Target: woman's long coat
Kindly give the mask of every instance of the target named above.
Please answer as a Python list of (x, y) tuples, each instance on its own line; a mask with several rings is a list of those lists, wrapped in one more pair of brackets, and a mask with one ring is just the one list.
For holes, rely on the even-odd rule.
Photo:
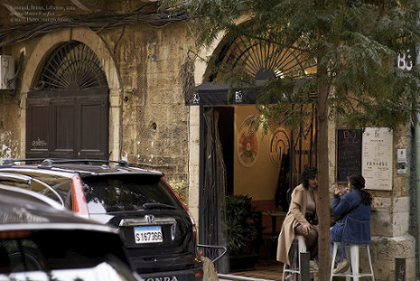
[[(294, 228), (300, 224), (305, 224), (309, 222), (305, 218), (306, 209), (307, 201), (307, 197), (306, 192), (308, 192), (301, 183), (300, 185), (296, 186), (293, 192), (291, 197), (291, 201), (288, 212), (283, 222), (280, 234), (279, 233), (277, 248), (277, 261), (290, 265), (289, 252), (292, 244), (295, 237), (295, 233)], [(314, 189), (314, 199), (317, 203), (317, 193)]]

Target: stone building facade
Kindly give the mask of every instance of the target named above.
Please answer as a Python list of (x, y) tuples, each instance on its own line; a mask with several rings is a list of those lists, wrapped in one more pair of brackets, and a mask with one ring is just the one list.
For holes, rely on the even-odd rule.
[[(16, 89), (17, 90), (0, 92), (0, 137), (2, 144), (0, 151), (0, 158), (24, 158), (26, 146), (26, 95), (35, 87), (36, 77), (42, 68), (43, 64), (60, 44), (73, 41), (81, 42), (95, 53), (102, 65), (109, 89), (109, 104), (108, 145), (109, 159), (114, 160), (122, 159), (148, 168), (162, 170), (170, 179), (181, 187), (186, 186), (188, 170), (188, 125), (189, 108), (185, 106), (181, 86), (181, 66), (185, 63), (188, 47), (193, 41), (188, 37), (185, 23), (173, 23), (161, 28), (147, 24), (122, 25), (114, 28), (105, 28), (96, 32), (86, 27), (61, 27), (45, 34), (26, 39), (16, 43), (2, 45), (1, 54), (13, 56), (17, 62), (21, 52), (24, 53)], [(116, 13), (123, 13), (148, 4), (149, 1), (112, 1), (105, 9), (110, 9)], [(11, 25), (11, 19), (15, 17), (5, 5), (0, 7), (0, 13), (5, 24)], [(70, 1), (57, 1), (49, 6), (60, 7), (66, 5), (74, 7), (74, 11), (85, 12), (81, 10)], [(33, 6), (24, 6), (26, 11), (32, 12), (41, 7), (48, 7), (40, 2)], [(2, 39), (3, 43), (14, 38), (13, 34)]]
[[(188, 21), (168, 21), (164, 24), (154, 25), (141, 22), (108, 26), (105, 19), (101, 27), (64, 24), (41, 33), (17, 40), (14, 32), (0, 38), (0, 55), (11, 55), (20, 66), (15, 91), (0, 91), (0, 158), (25, 158), (27, 145), (27, 94), (35, 87), (37, 77), (48, 59), (61, 44), (73, 41), (80, 42), (92, 50), (99, 60), (105, 74), (109, 93), (108, 124), (108, 154), (110, 160), (124, 160), (142, 167), (163, 171), (170, 183), (180, 191), (191, 212), (199, 224), (200, 200), (200, 156), (204, 153), (200, 149), (201, 130), (200, 125), (202, 110), (199, 106), (186, 106), (184, 91), (193, 76), (195, 87), (206, 81), (211, 68), (205, 59), (219, 52), (223, 40), (223, 35), (211, 46), (198, 50), (194, 49), (194, 39), (191, 35)], [(395, 280), (395, 257), (404, 258), (406, 263), (406, 280), (416, 280), (417, 233), (411, 227), (417, 215), (413, 195), (416, 188), (412, 186), (415, 169), (408, 169), (405, 174), (398, 174), (396, 169), (397, 149), (406, 149), (411, 156), (413, 136), (407, 127), (393, 133), (393, 162), (392, 189), (388, 191), (372, 191), (374, 198), (371, 247), (376, 279), (382, 281)], [(40, 1), (32, 7), (21, 1), (0, 5), (0, 23), (12, 27), (20, 23), (11, 21), (15, 16), (10, 6), (32, 13), (36, 6), (71, 7), (72, 15), (86, 16), (104, 11), (110, 11), (121, 14), (138, 10), (145, 5), (152, 5), (155, 1), (133, 1), (129, 0), (111, 1), (101, 1), (99, 6), (91, 1)], [(336, 171), (336, 123), (330, 122), (330, 178), (333, 183)], [(195, 59), (195, 64), (191, 64), (191, 58)], [(36, 27), (36, 22), (30, 22)]]

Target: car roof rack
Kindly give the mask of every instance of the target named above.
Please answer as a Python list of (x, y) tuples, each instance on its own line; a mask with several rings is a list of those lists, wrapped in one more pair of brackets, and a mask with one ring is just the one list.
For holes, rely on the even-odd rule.
[(2, 159), (1, 161), (1, 165), (3, 166), (7, 166), (20, 165), (20, 162), (26, 162), (41, 162), (46, 159), (44, 158), (36, 158), (20, 159), (16, 159), (10, 158), (12, 159)]
[(40, 165), (42, 167), (50, 167), (54, 166), (54, 164), (77, 163), (82, 163), (91, 165), (94, 164), (106, 164), (115, 163), (123, 167), (129, 167), (128, 162), (121, 160), (117, 161), (113, 160), (90, 159), (68, 159), (60, 158), (56, 159), (52, 158), (53, 159), (47, 158), (49, 159), (44, 159)]
[(56, 158), (30, 158), (26, 159), (3, 159), (1, 163), (2, 166), (7, 166), (20, 165), (20, 162), (25, 162), (39, 163), (39, 168), (50, 168), (54, 166), (54, 164), (75, 163), (82, 163), (91, 165), (94, 164), (106, 164), (115, 163), (123, 167), (129, 167), (128, 162), (123, 160), (116, 161), (112, 160), (90, 159), (76, 159)]

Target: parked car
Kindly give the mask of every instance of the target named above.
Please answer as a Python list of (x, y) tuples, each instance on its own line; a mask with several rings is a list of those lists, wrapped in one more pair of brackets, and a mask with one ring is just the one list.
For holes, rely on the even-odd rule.
[[(181, 200), (164, 179), (161, 172), (142, 169), (131, 166), (122, 161), (115, 161), (68, 159), (32, 159), (23, 161), (19, 160), (6, 160), (0, 167), (0, 172), (12, 173), (31, 177), (46, 184), (46, 187), (38, 184), (31, 189), (49, 197), (75, 213), (118, 228), (131, 264), (146, 281), (162, 280), (193, 281), (202, 280), (203, 274), (202, 263), (198, 256), (196, 236), (196, 228), (193, 220)], [(25, 184), (22, 188), (29, 188)]]
[(64, 205), (55, 201), (50, 198), (32, 190), (36, 189), (35, 186), (39, 185), (43, 187), (52, 188), (44, 183), (29, 176), (11, 173), (0, 172), (1, 194), (5, 195), (14, 196), (18, 193), (19, 198), (29, 198), (34, 201), (45, 204), (57, 209), (65, 209)]
[(41, 281), (56, 280), (133, 281), (141, 280), (139, 276), (131, 270), (118, 232), (115, 228), (82, 218), (65, 209), (57, 209), (56, 206), (51, 206), (50, 200), (34, 192), (26, 191), (22, 189), (0, 184), (0, 280), (37, 280)]

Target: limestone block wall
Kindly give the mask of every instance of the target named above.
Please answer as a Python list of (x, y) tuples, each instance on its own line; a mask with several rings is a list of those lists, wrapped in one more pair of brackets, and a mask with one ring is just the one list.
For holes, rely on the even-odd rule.
[(121, 36), (116, 49), (115, 58), (120, 69), (120, 73), (123, 90), (122, 97), (122, 106), (121, 158), (144, 167), (163, 171), (170, 182), (182, 188), (186, 188), (188, 184), (188, 121), (189, 107), (185, 105), (180, 76), (181, 66), (185, 61), (190, 41), (184, 24), (174, 24), (161, 29), (144, 26), (128, 26), (123, 30), (117, 29), (104, 35), (105, 40), (114, 41), (116, 35)]
[(25, 54), (23, 68), (16, 92), (12, 95), (0, 94), (0, 158), (23, 158), (25, 154), (26, 93), (31, 89), (32, 82), (43, 61), (47, 57), (56, 44), (73, 40), (81, 41), (93, 50), (102, 63), (110, 89), (109, 154), (112, 160), (124, 159), (141, 167), (160, 170), (165, 173), (167, 180), (184, 194), (185, 203), (188, 203), (188, 165), (189, 107), (185, 105), (182, 89), (181, 72), (188, 53), (188, 47), (194, 41), (188, 36), (186, 23), (167, 24), (164, 28), (156, 28), (146, 25), (130, 25), (101, 30), (98, 34), (86, 28), (65, 29), (52, 32), (45, 35), (3, 48), (2, 54), (13, 55), (17, 61), (21, 49), (25, 47)]
[(17, 130), (20, 118), (19, 117), (19, 101), (13, 96), (9, 93), (2, 93), (0, 90), (0, 159), (16, 157), (19, 155), (20, 146), (19, 137), (19, 131)]
[[(410, 200), (416, 200), (410, 197), (408, 192), (410, 173), (408, 168), (406, 174), (398, 174), (396, 168), (393, 168), (393, 184), (391, 191), (371, 191), (374, 197), (371, 225), (372, 240), (371, 245), (371, 251), (375, 276), (375, 280), (382, 281), (395, 280), (395, 258), (404, 258), (406, 265), (405, 271), (406, 280), (416, 280), (416, 242), (414, 237), (409, 233), (410, 219)], [(397, 150), (402, 148), (407, 149), (407, 154), (410, 155), (410, 136), (406, 127), (394, 131), (393, 140), (393, 166), (396, 167), (396, 154)], [(364, 268), (367, 268), (365, 263)]]
[[(25, 99), (26, 95), (21, 93), (21, 90), (23, 86), (23, 81), (22, 77), (17, 77), (15, 91), (0, 91), (0, 159), (11, 158), (23, 158), (24, 156), (23, 152), (25, 148), (25, 144), (22, 138), (24, 135), (25, 116), (24, 112), (26, 105)], [(24, 43), (17, 43), (12, 46), (4, 46), (0, 54), (14, 56), (16, 70), (19, 62), (20, 52), (24, 53), (24, 59), (20, 62), (23, 68), (29, 67), (26, 58), (31, 54), (34, 47), (39, 40), (40, 39), (34, 39)]]

